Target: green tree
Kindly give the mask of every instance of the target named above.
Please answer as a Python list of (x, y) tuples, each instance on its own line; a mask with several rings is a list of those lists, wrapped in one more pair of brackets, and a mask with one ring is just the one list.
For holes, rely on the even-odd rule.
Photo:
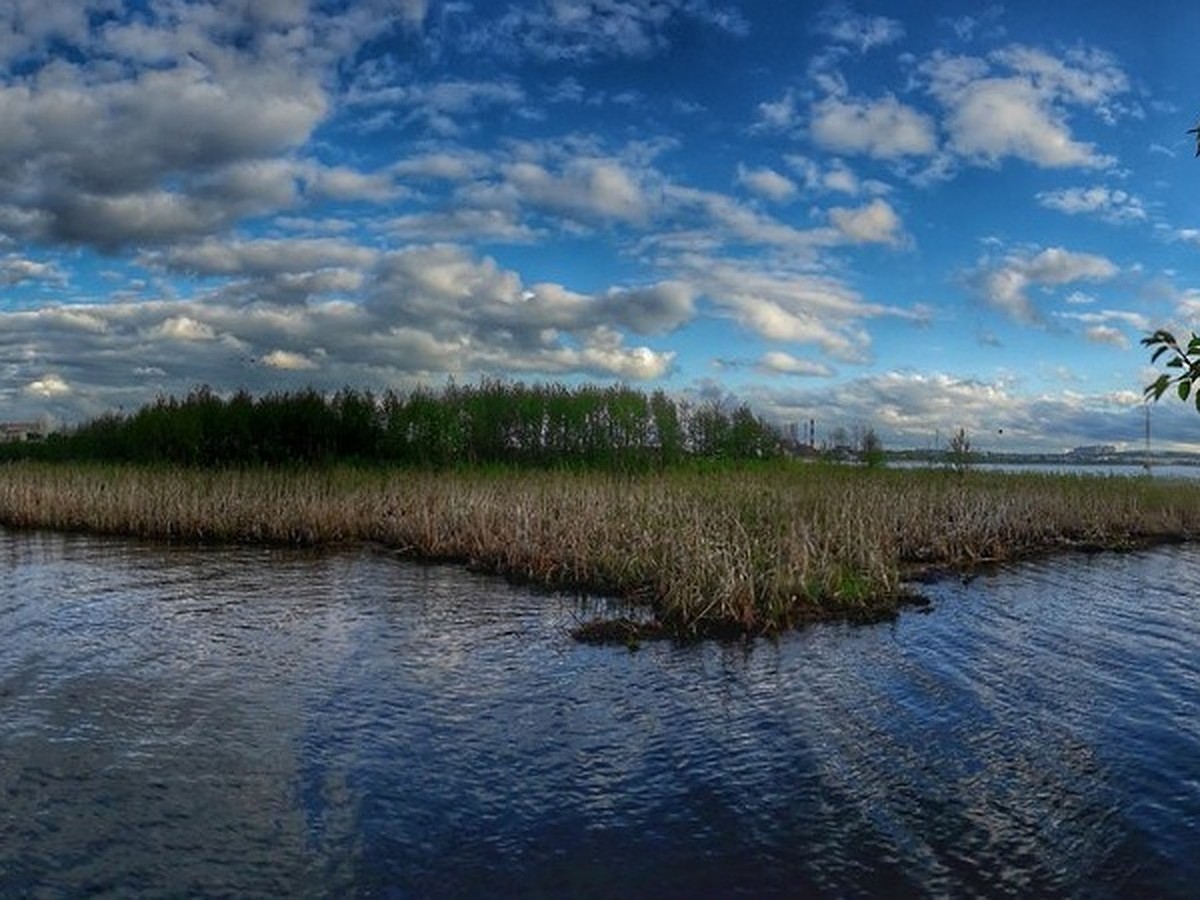
[(974, 459), (970, 438), (964, 427), (960, 427), (951, 438), (946, 455), (947, 462), (953, 471), (960, 474), (964, 473), (972, 466)]
[(883, 444), (873, 427), (867, 426), (859, 431), (856, 442), (860, 458), (869, 468), (875, 468), (882, 467), (886, 461)]

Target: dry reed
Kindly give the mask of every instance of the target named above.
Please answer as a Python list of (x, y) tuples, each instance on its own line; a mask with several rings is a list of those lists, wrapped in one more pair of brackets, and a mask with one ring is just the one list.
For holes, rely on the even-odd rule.
[(651, 604), (658, 629), (680, 636), (730, 632), (765, 632), (820, 618), (876, 618), (892, 614), (907, 596), (904, 582), (924, 569), (965, 566), (1071, 547), (1119, 548), (1157, 540), (1186, 539), (1200, 529), (1200, 485), (1117, 478), (867, 470), (788, 463), (702, 471), (688, 469), (635, 475), (547, 472), (429, 472), (343, 468), (296, 470), (185, 470), (148, 467), (19, 463), (0, 468), (0, 523), (10, 526), (78, 530), (183, 541), (256, 542), (319, 545), (372, 541), (423, 559), (458, 561), (546, 586), (611, 592)]

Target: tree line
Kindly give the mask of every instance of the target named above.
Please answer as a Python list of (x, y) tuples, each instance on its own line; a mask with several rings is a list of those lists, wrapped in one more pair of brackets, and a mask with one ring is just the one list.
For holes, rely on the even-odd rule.
[(744, 405), (734, 406), (714, 401), (690, 404), (656, 391), (649, 394), (624, 386), (530, 385), (489, 380), (473, 384), (378, 394), (346, 388), (330, 396), (312, 389), (255, 396), (243, 390), (226, 398), (203, 386), (183, 398), (163, 397), (131, 414), (107, 414), (38, 442), (0, 445), (0, 458), (34, 458), (50, 460), (155, 463), (200, 466), (323, 464), (338, 462), (385, 463), (439, 468), (464, 465), (573, 466), (596, 468), (643, 468), (669, 466), (689, 458), (744, 460), (780, 455), (782, 446), (779, 432)]

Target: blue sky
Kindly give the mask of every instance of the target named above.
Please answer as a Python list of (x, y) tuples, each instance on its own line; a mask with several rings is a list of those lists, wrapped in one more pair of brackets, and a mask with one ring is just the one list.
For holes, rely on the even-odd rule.
[[(982, 449), (1057, 450), (1085, 444), (1139, 445), (1142, 432), (1141, 388), (1153, 375), (1139, 337), (1160, 326), (1186, 331), (1200, 319), (1200, 164), (1187, 131), (1200, 111), (1200, 65), (1192, 46), (1200, 11), (1186, 3), (793, 3), (704, 0), (533, 0), (529, 2), (246, 0), (127, 2), (120, 0), (2, 0), (0, 25), (0, 418), (74, 420), (207, 384), (219, 391), (406, 387), (491, 376), (528, 380), (620, 381), (689, 398), (744, 400), (779, 423), (816, 421), (819, 440), (836, 428), (873, 427), (890, 447), (925, 447), (963, 426)], [(1160, 445), (1200, 443), (1200, 415), (1165, 401), (1153, 412)]]

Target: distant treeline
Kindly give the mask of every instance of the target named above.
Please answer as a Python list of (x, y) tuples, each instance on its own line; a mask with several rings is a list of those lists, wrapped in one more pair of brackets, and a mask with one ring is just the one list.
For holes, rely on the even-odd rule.
[(542, 385), (485, 381), (476, 384), (382, 394), (346, 389), (330, 396), (311, 390), (255, 396), (243, 391), (224, 399), (206, 387), (194, 390), (184, 399), (164, 397), (130, 415), (109, 414), (41, 441), (0, 445), (0, 457), (72, 461), (168, 463), (190, 466), (321, 464), (337, 462), (388, 463), (432, 467), (494, 464), (543, 467), (638, 468), (669, 466), (688, 458), (744, 460), (779, 455), (780, 434), (744, 405), (733, 408), (712, 401), (694, 405), (672, 400), (662, 390), (648, 394), (625, 387)]

